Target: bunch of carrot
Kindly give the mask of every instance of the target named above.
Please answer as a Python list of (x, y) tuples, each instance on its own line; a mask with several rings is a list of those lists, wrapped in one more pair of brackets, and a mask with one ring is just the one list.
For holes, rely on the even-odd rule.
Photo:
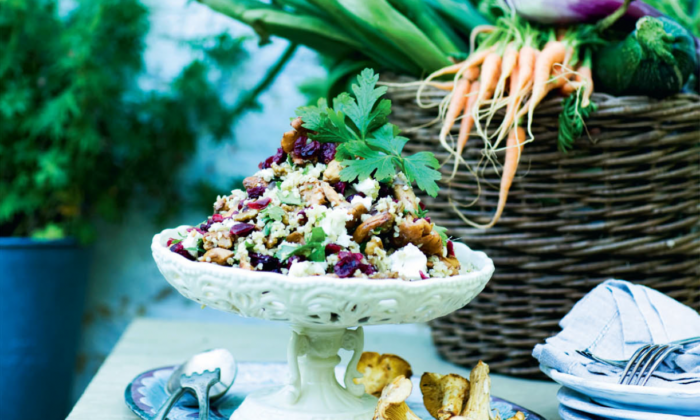
[[(496, 213), (488, 224), (478, 224), (463, 218), (469, 225), (480, 228), (490, 228), (500, 219), (506, 204), (508, 193), (516, 172), (524, 145), (534, 140), (531, 127), (535, 109), (551, 91), (555, 91), (564, 96), (577, 95), (576, 106), (587, 107), (593, 90), (590, 54), (582, 53), (580, 33), (573, 29), (558, 34), (551, 30), (542, 33), (515, 15), (508, 18), (501, 18), (495, 26), (474, 28), (482, 40), (474, 51), (463, 61), (438, 70), (427, 77), (418, 90), (418, 104), (425, 86), (434, 86), (451, 92), (445, 99), (444, 115), (440, 135), (441, 144), (455, 159), (453, 178), (462, 159), (462, 153), (473, 129), (484, 140), (486, 157), (490, 160), (495, 152), (506, 149)], [(492, 120), (503, 107), (506, 111), (496, 129), (491, 129)], [(455, 142), (447, 143), (451, 130), (459, 120), (460, 128)], [(454, 75), (450, 82), (435, 81), (436, 78)], [(498, 149), (505, 137), (506, 141), (505, 148)]]

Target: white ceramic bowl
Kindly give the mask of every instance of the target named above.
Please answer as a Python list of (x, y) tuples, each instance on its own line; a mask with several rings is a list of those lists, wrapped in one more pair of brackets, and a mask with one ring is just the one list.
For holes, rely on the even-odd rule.
[(425, 322), (450, 313), (464, 306), (482, 291), (494, 271), (493, 261), (482, 252), (473, 251), (463, 244), (455, 243), (455, 253), (461, 264), (473, 267), (473, 272), (463, 275), (409, 282), (398, 279), (383, 280), (350, 278), (346, 279), (319, 276), (311, 277), (291, 277), (281, 274), (248, 270), (190, 261), (170, 251), (166, 245), (167, 240), (186, 227), (168, 229), (154, 236), (152, 243), (153, 256), (161, 272), (170, 284), (186, 297), (200, 303), (219, 310), (236, 313), (242, 316), (288, 322), (296, 326), (312, 328), (348, 328), (365, 325)]

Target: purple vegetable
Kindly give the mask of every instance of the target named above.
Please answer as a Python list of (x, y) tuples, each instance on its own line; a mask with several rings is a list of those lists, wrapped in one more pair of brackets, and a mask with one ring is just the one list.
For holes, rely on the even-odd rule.
[[(518, 14), (529, 20), (549, 24), (557, 23), (558, 24), (588, 22), (592, 22), (602, 19), (614, 12), (623, 4), (625, 0), (505, 0), (509, 5), (515, 9)], [(656, 9), (641, 1), (633, 1), (620, 20), (633, 25), (640, 17), (647, 16), (657, 17), (663, 14)]]

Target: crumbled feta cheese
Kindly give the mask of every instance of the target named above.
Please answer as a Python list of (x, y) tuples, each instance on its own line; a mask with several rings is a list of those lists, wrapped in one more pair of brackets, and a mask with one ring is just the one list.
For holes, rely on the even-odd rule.
[(225, 224), (217, 222), (211, 225), (209, 229), (210, 232), (214, 232), (225, 231), (230, 230), (230, 228), (227, 228)]
[[(341, 246), (348, 246), (350, 238), (348, 237), (345, 225), (347, 221), (352, 220), (352, 216), (348, 214), (347, 209), (340, 207), (334, 209), (325, 211), (325, 216), (319, 224), (326, 234), (330, 242), (334, 242), (339, 240), (341, 236), (346, 244)], [(343, 238), (347, 236), (347, 239)]]
[(372, 200), (376, 199), (378, 195), (380, 187), (379, 182), (371, 178), (367, 178), (359, 183), (353, 184), (356, 191), (364, 193), (367, 196), (372, 198)]
[(247, 197), (247, 193), (244, 191), (237, 189), (231, 191), (231, 196), (234, 198), (238, 198), (239, 200), (244, 199)]
[(182, 240), (183, 248), (185, 249), (193, 256), (197, 257), (197, 249), (198, 241), (204, 237), (198, 231), (193, 229), (188, 234), (186, 238)]
[(326, 272), (327, 264), (321, 262), (301, 261), (294, 261), (289, 269), (288, 275), (295, 277), (300, 277), (320, 275), (324, 275)]
[(354, 196), (350, 204), (352, 205), (356, 205), (358, 203), (362, 204), (365, 208), (369, 211), (372, 205), (372, 198), (368, 196), (369, 197), (364, 197), (364, 198), (358, 195)]
[(420, 272), (427, 273), (427, 257), (421, 252), (419, 248), (409, 242), (409, 244), (393, 253), (389, 258), (391, 265), (391, 271), (397, 272), (402, 278), (412, 280), (421, 280)]
[(270, 182), (274, 177), (274, 171), (270, 168), (266, 168), (268, 169), (263, 169), (255, 173), (255, 176), (261, 178), (267, 182)]

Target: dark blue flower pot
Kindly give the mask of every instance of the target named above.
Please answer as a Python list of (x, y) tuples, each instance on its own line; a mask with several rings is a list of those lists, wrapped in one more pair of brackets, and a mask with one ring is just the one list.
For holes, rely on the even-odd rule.
[(70, 408), (71, 385), (75, 364), (78, 340), (86, 294), (87, 280), (89, 269), (89, 251), (70, 240), (48, 241), (37, 241), (27, 238), (0, 237), (0, 419), (5, 420), (64, 420)]

